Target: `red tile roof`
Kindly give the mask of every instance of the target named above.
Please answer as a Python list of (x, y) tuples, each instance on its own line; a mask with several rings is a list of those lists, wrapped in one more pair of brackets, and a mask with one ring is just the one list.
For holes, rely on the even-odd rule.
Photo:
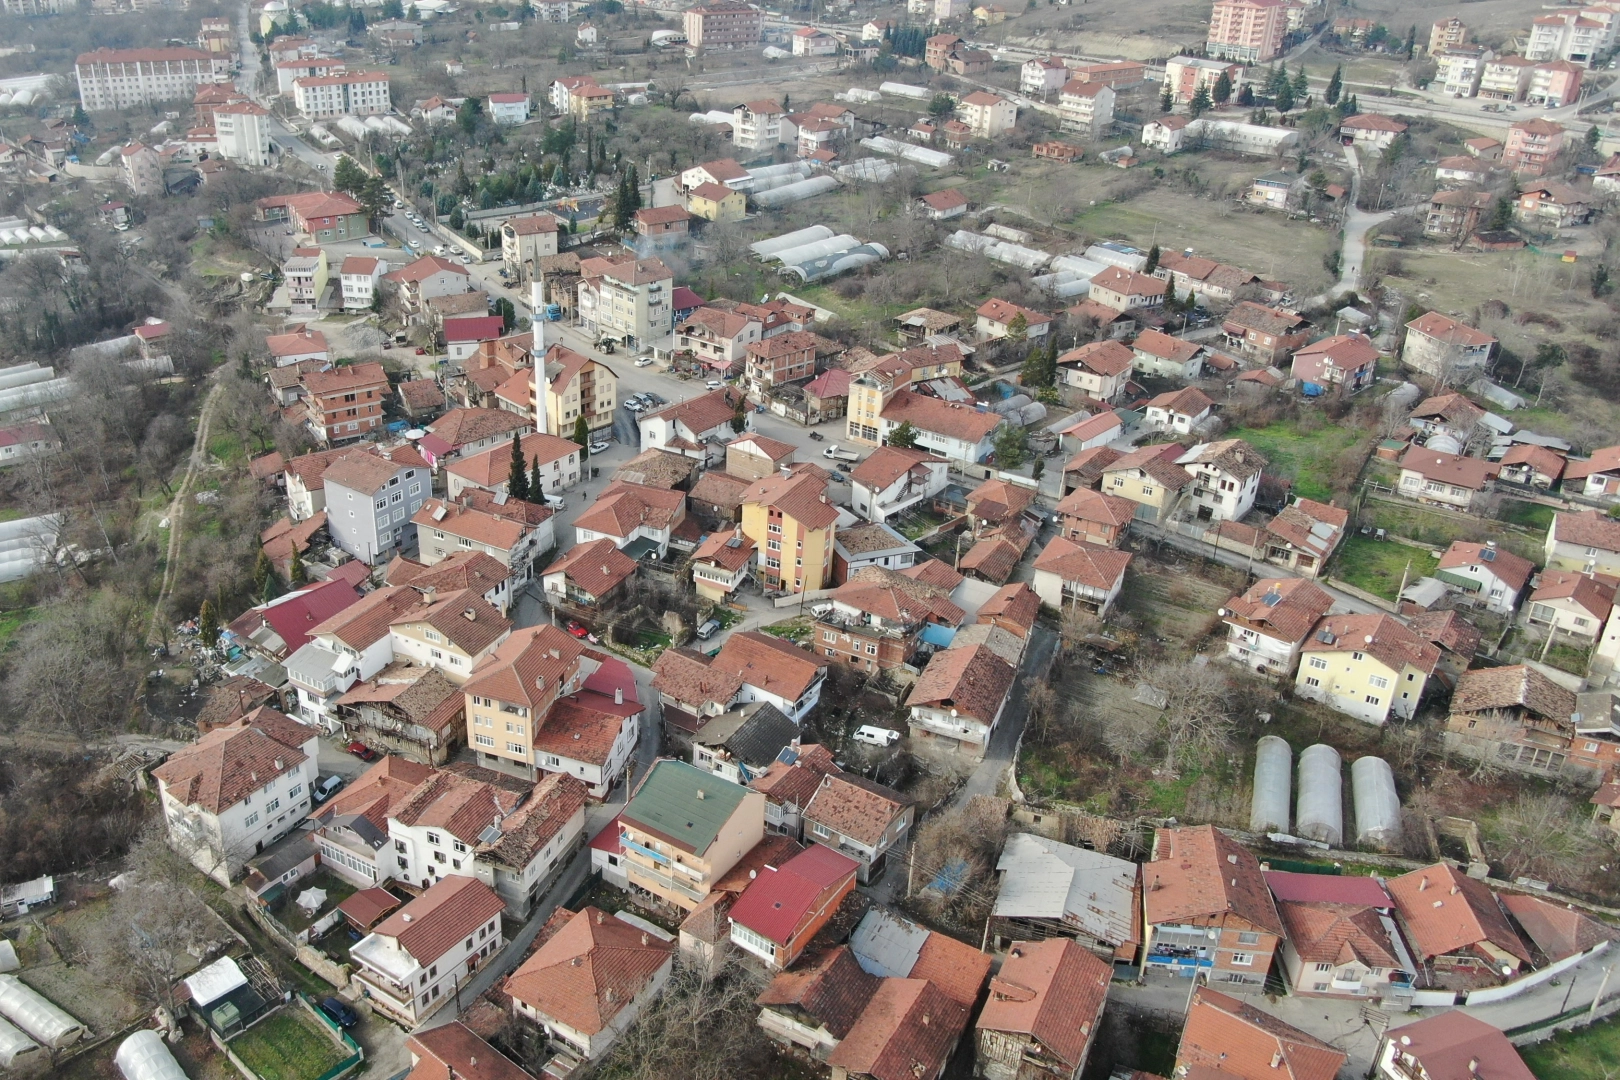
[(666, 695), (682, 706), (700, 710), (711, 702), (723, 708), (735, 699), (743, 684), (741, 675), (715, 668), (710, 657), (679, 647), (664, 650), (653, 666), (652, 688), (661, 694)]
[(1115, 340), (1093, 342), (1060, 355), (1058, 361), (1059, 365), (1074, 364), (1101, 376), (1114, 376), (1130, 371), (1134, 361), (1134, 355), (1130, 348)]
[(1576, 513), (1555, 513), (1552, 528), (1554, 542), (1592, 548), (1608, 552), (1620, 552), (1620, 521), (1608, 517), (1596, 510), (1586, 510)]
[(543, 708), (555, 698), (560, 684), (566, 681), (585, 649), (582, 643), (556, 626), (542, 625), (518, 629), (491, 654), (482, 660), (464, 685), (465, 694), (492, 698), (498, 701), (525, 706), (533, 710)]
[(1031, 1036), (1044, 1050), (1043, 1059), (1054, 1058), (1064, 1065), (1063, 1073), (1080, 1070), (1102, 1017), (1113, 968), (1071, 938), (1057, 937), (1037, 942), (1014, 942), (998, 974), (991, 980), (988, 998), (975, 1024), (976, 1029)]
[(825, 776), (804, 811), (805, 818), (828, 825), (841, 834), (873, 847), (879, 843), (894, 820), (902, 815), (910, 804), (910, 800), (894, 790), (855, 774), (836, 773)]
[(1132, 554), (1082, 541), (1072, 541), (1055, 536), (1039, 554), (1034, 563), (1034, 570), (1056, 573), (1064, 582), (1076, 582), (1095, 589), (1111, 590), (1122, 578), (1132, 559)]
[(762, 505), (778, 511), (785, 517), (793, 519), (808, 530), (825, 529), (837, 520), (838, 510), (828, 497), (826, 481), (810, 472), (802, 471), (786, 475), (774, 473), (754, 482), (742, 493), (742, 505)]
[(596, 1035), (607, 1029), (624, 1007), (634, 1000), (666, 965), (671, 964), (675, 945), (589, 905), (574, 915), (562, 929), (543, 945), (507, 979), (504, 988), (510, 996), (542, 1014), (588, 1035)]
[(883, 979), (852, 1028), (827, 1057), (827, 1065), (845, 1068), (851, 1075), (871, 1077), (875, 1080), (910, 1080), (937, 1075), (944, 1066), (968, 1021), (970, 1008), (954, 1001), (925, 979)]
[(1499, 896), (1500, 902), (1526, 936), (1550, 963), (1591, 949), (1599, 943), (1620, 940), (1620, 929), (1598, 921), (1567, 905), (1560, 905), (1548, 899), (1529, 895), (1504, 893)]
[(1522, 589), (1530, 580), (1535, 568), (1532, 562), (1513, 553), (1488, 544), (1454, 541), (1438, 561), (1438, 569), (1454, 569), (1478, 564), (1516, 591)]
[(1387, 1031), (1386, 1036), (1393, 1041), (1401, 1054), (1413, 1056), (1427, 1080), (1470, 1080), (1481, 1077), (1491, 1080), (1534, 1080), (1534, 1075), (1502, 1031), (1460, 1010), (1453, 1010)]
[(1323, 618), (1303, 646), (1304, 653), (1359, 652), (1367, 654), (1397, 674), (1410, 665), (1428, 674), (1432, 673), (1440, 657), (1438, 647), (1416, 635), (1409, 627), (1390, 615), (1378, 613), (1331, 615)]
[(359, 601), (361, 596), (352, 586), (344, 582), (326, 581), (303, 586), (268, 604), (251, 608), (229, 624), (230, 632), (242, 638), (248, 638), (261, 626), (268, 626), (285, 644), (285, 654), (290, 655), (309, 641), (314, 627)]
[(377, 925), (373, 931), (375, 935), (397, 939), (401, 948), (425, 968), (433, 964), (481, 926), (500, 915), (506, 905), (491, 888), (474, 877), (451, 875), (441, 879), (421, 895)]
[(1305, 579), (1289, 577), (1257, 580), (1246, 592), (1227, 601), (1223, 618), (1230, 624), (1291, 644), (1298, 644), (1307, 638), (1318, 621), (1333, 606), (1333, 598), (1313, 583)]
[(595, 498), (589, 507), (576, 518), (574, 527), (625, 540), (638, 528), (669, 530), (684, 515), (685, 493), (614, 480)]
[(909, 700), (910, 705), (953, 708), (963, 715), (987, 724), (994, 720), (1006, 699), (1016, 675), (1015, 669), (986, 645), (967, 648), (946, 649), (934, 654), (917, 681)]
[(1408, 941), (1421, 961), (1455, 953), (1485, 942), (1527, 963), (1532, 959), (1528, 949), (1503, 914), (1489, 886), (1442, 862), (1389, 880), (1387, 886), (1405, 925)]
[(732, 633), (710, 664), (711, 669), (740, 677), (747, 684), (791, 702), (799, 700), (830, 663), (808, 651), (774, 636), (752, 631)]
[(170, 796), (183, 805), (194, 805), (215, 816), (276, 778), (295, 770), (308, 759), (299, 746), (320, 734), (315, 728), (302, 725), (271, 709), (258, 709), (253, 716), (209, 731), (189, 746), (173, 754), (151, 774), (164, 783)]
[(884, 420), (899, 424), (909, 420), (916, 428), (972, 444), (980, 443), (1000, 426), (1003, 418), (993, 412), (981, 411), (971, 406), (947, 401), (906, 390), (897, 390), (880, 413)]
[(848, 1035), (879, 988), (883, 980), (864, 971), (847, 945), (840, 945), (808, 965), (778, 974), (756, 1000), (760, 1006), (806, 1017), (813, 1026), (823, 1027), (839, 1041)]
[(1180, 923), (1197, 918), (1232, 913), (1258, 929), (1280, 936), (1284, 933), (1270, 892), (1254, 854), (1212, 826), (1157, 829), (1151, 861), (1143, 867), (1144, 899), (1149, 924)]
[(406, 1048), (416, 1063), (404, 1080), (532, 1080), (530, 1075), (460, 1021), (453, 1021), (439, 1027), (410, 1034), (406, 1040)]
[(1388, 909), (1394, 908), (1393, 901), (1375, 877), (1361, 874), (1330, 875), (1267, 870), (1263, 872), (1266, 884), (1278, 902), (1318, 903), (1336, 903)]
[(1188, 1075), (1196, 1070), (1199, 1075), (1229, 1077), (1235, 1080), (1333, 1080), (1347, 1060), (1347, 1054), (1259, 1009), (1225, 994), (1205, 988), (1195, 990), (1176, 1055), (1177, 1075)]

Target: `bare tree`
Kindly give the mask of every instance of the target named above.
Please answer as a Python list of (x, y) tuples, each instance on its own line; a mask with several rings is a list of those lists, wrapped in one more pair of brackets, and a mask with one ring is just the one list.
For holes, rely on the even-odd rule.
[(196, 895), (196, 871), (166, 843), (162, 820), (152, 823), (131, 851), (126, 884), (113, 895), (108, 917), (98, 921), (93, 935), (84, 943), (93, 961), (106, 977), (118, 983), (148, 1006), (175, 1008), (175, 984), (225, 934), (219, 921)]
[(752, 1041), (761, 1038), (754, 1023), (754, 1000), (762, 988), (761, 978), (733, 957), (711, 975), (704, 964), (678, 955), (673, 972), (661, 995), (643, 1011), (603, 1064), (602, 1075), (610, 1080), (727, 1080), (736, 1075), (737, 1062)]
[(1490, 853), (1510, 879), (1529, 873), (1562, 884), (1579, 881), (1582, 876), (1581, 869), (1593, 863), (1597, 845), (1588, 820), (1566, 797), (1550, 793), (1523, 793), (1485, 821), (1482, 828)]
[(1159, 719), (1165, 750), (1163, 768), (1174, 771), (1183, 760), (1205, 763), (1227, 747), (1233, 728), (1233, 720), (1227, 707), (1228, 681), (1225, 674), (1211, 665), (1165, 661), (1143, 670), (1142, 679), (1164, 694), (1166, 703)]

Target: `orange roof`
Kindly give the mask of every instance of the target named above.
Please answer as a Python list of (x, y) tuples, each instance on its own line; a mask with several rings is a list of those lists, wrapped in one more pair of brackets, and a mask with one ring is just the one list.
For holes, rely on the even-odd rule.
[(555, 698), (560, 687), (576, 668), (585, 646), (556, 626), (543, 625), (518, 629), (492, 653), (479, 663), (464, 687), (466, 694), (491, 698), (498, 701), (525, 706), (533, 710), (545, 708)]
[(306, 727), (272, 709), (261, 708), (246, 718), (207, 732), (194, 743), (177, 752), (153, 772), (174, 799), (184, 805), (196, 805), (213, 815), (241, 802), (244, 797), (308, 760), (299, 747), (319, 735), (316, 728)]
[(1144, 901), (1149, 924), (1175, 923), (1232, 913), (1258, 929), (1280, 936), (1284, 930), (1255, 855), (1210, 825), (1195, 827), (1157, 829), (1151, 861), (1143, 867)]
[(753, 631), (733, 632), (709, 665), (712, 670), (737, 676), (745, 683), (791, 702), (798, 701), (830, 664), (806, 650), (776, 637)]
[(983, 645), (964, 648), (949, 648), (935, 653), (916, 683), (909, 701), (911, 705), (950, 708), (965, 716), (986, 724), (994, 720), (1002, 708), (1016, 677), (1015, 669), (988, 647)]
[(748, 566), (756, 549), (754, 542), (736, 529), (713, 533), (701, 543), (692, 556), (694, 562), (705, 562), (712, 563), (728, 571), (734, 572)]
[(1422, 961), (1470, 949), (1484, 942), (1529, 964), (1530, 952), (1505, 918), (1490, 887), (1464, 874), (1450, 864), (1440, 863), (1388, 880), (1386, 886), (1401, 915), (1410, 945)]
[(754, 482), (742, 494), (742, 505), (758, 504), (780, 512), (784, 518), (791, 518), (808, 530), (824, 529), (836, 522), (838, 515), (837, 508), (828, 499), (826, 481), (807, 471), (784, 475), (774, 474)]
[(612, 539), (602, 538), (572, 548), (547, 567), (542, 576), (561, 572), (579, 588), (599, 599), (635, 574), (637, 562), (622, 552)]
[(615, 480), (595, 498), (592, 503), (575, 521), (575, 527), (625, 540), (639, 527), (668, 531), (684, 515), (685, 493)]
[(1255, 1007), (1223, 993), (1205, 988), (1194, 991), (1176, 1056), (1176, 1075), (1229, 1077), (1236, 1080), (1333, 1080), (1348, 1058), (1345, 1053)]
[(981, 411), (972, 406), (951, 402), (905, 390), (899, 390), (894, 393), (881, 412), (882, 419), (898, 425), (908, 420), (918, 429), (976, 445), (985, 439), (1000, 426), (1003, 417), (988, 411)]
[(828, 1055), (826, 1064), (874, 1080), (915, 1080), (916, 1076), (936, 1076), (943, 1068), (969, 1019), (969, 1007), (953, 1001), (927, 980), (884, 978), (846, 1037)]
[(1014, 942), (998, 974), (991, 979), (988, 998), (975, 1025), (977, 1029), (1032, 1036), (1046, 1052), (1043, 1056), (1058, 1059), (1067, 1073), (1081, 1068), (1104, 1009), (1113, 968), (1071, 938), (1057, 937), (1037, 942)]
[(1330, 615), (1323, 618), (1304, 645), (1304, 653), (1349, 652), (1365, 653), (1397, 674), (1409, 665), (1431, 675), (1440, 658), (1439, 648), (1416, 635), (1409, 627), (1386, 613)]
[(1087, 488), (1079, 488), (1058, 503), (1054, 511), (1061, 516), (1125, 527), (1133, 520), (1136, 504), (1128, 499)]
[(626, 1006), (636, 999), (662, 968), (671, 963), (675, 945), (589, 905), (577, 913), (508, 978), (504, 988), (514, 999), (589, 1036), (603, 1032)]
[(1071, 541), (1059, 536), (1052, 539), (1035, 559), (1034, 566), (1035, 571), (1049, 571), (1058, 575), (1066, 582), (1076, 582), (1097, 589), (1110, 590), (1120, 581), (1133, 557), (1128, 553), (1081, 541)]
[(1298, 644), (1307, 638), (1318, 621), (1332, 606), (1334, 598), (1306, 579), (1290, 577), (1257, 580), (1244, 594), (1232, 597), (1225, 603), (1225, 622), (1292, 644)]
[[(503, 444), (448, 465), (446, 471), (462, 478), (475, 486), (490, 489), (505, 483), (509, 473), (511, 457), (510, 444)], [(579, 452), (580, 446), (570, 440), (543, 433), (535, 432), (522, 437), (519, 444), (523, 458), (532, 465), (537, 458), (542, 466)]]
[(1093, 342), (1062, 354), (1058, 360), (1059, 365), (1075, 364), (1091, 372), (1105, 376), (1114, 376), (1130, 371), (1135, 358), (1130, 348), (1117, 341), (1111, 340)]

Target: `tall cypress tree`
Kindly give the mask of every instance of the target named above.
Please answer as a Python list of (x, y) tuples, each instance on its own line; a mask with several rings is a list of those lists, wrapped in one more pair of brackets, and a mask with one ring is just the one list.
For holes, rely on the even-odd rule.
[(509, 500), (528, 501), (530, 497), (528, 472), (523, 458), (519, 434), (514, 432), (511, 447), (511, 457), (507, 484)]
[(1334, 70), (1327, 85), (1324, 95), (1324, 101), (1329, 105), (1337, 105), (1343, 90), (1342, 77), (1342, 65), (1337, 65)]
[(528, 497), (527, 501), (542, 502), (544, 493), (544, 483), (537, 454), (532, 460)]

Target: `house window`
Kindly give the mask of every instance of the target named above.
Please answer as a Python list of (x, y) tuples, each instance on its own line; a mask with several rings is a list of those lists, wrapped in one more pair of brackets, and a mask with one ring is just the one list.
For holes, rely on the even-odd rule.
[(1329, 665), (1326, 659), (1319, 656), (1313, 656), (1309, 658), (1308, 666), (1317, 670), (1327, 670)]
[(1235, 966), (1250, 966), (1253, 964), (1255, 957), (1253, 953), (1239, 952), (1233, 952), (1231, 959), (1231, 963)]
[(279, 809), (280, 805), (280, 799), (271, 799), (265, 807), (265, 813), (273, 813)]
[(1260, 941), (1260, 936), (1258, 932), (1240, 932), (1238, 936), (1238, 943), (1244, 945), (1258, 945)]
[(1374, 695), (1366, 695), (1364, 699), (1366, 703), (1373, 706), (1377, 706), (1381, 705), (1381, 699)]
[(1352, 652), (1352, 660), (1358, 662), (1364, 659), (1364, 654), (1361, 652)]
[(1389, 684), (1389, 680), (1384, 677), (1374, 675), (1369, 677), (1369, 684), (1373, 687), (1379, 689), (1387, 688)]
[(260, 818), (259, 814), (256, 812), (249, 815), (244, 822), (244, 826), (250, 828), (256, 825)]
[(287, 797), (290, 799), (296, 799), (300, 794), (302, 790), (302, 784), (294, 785), (289, 789)]
[(836, 635), (834, 631), (826, 630), (828, 631), (823, 631), (823, 640), (827, 642), (832, 642), (836, 640)]
[(1324, 973), (1332, 971), (1333, 965), (1330, 963), (1317, 963), (1315, 966), (1315, 971)]
[(1307, 677), (1305, 680), (1305, 685), (1315, 688), (1319, 688), (1321, 685), (1320, 679), (1313, 677)]
[(474, 741), (477, 745), (491, 748), (495, 746), (495, 741), (493, 737), (482, 733), (478, 733), (474, 735)]
[(426, 837), (427, 841), (430, 845), (438, 846), (440, 843), (440, 838), (438, 833), (429, 832)]
[(526, 754), (526, 747), (522, 744), (509, 741), (506, 745), (506, 749), (510, 753), (522, 756)]
[(821, 837), (830, 837), (833, 831), (827, 826), (818, 822), (811, 822), (811, 829), (812, 833)]

